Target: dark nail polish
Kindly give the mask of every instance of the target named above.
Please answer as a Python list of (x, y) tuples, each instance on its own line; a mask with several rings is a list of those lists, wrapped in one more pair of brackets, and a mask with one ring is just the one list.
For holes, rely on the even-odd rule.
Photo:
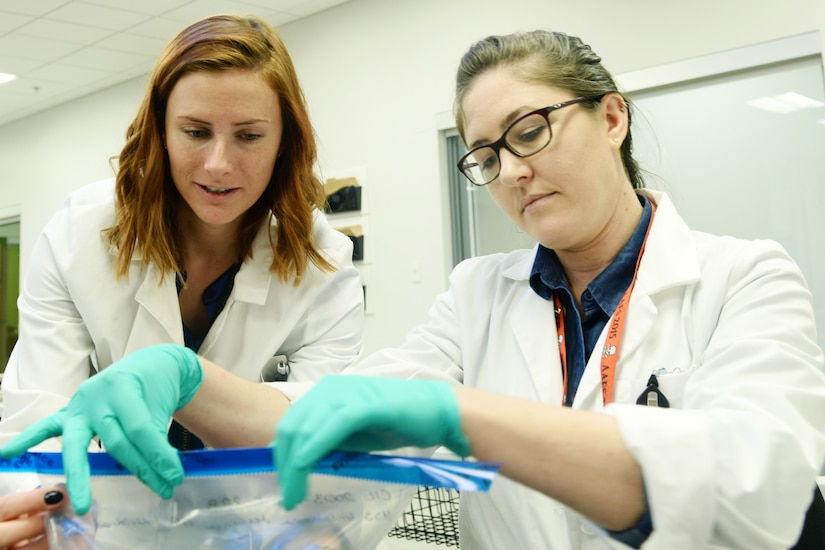
[(44, 500), (47, 505), (53, 505), (58, 503), (62, 501), (64, 496), (62, 492), (56, 491), (48, 491), (44, 496)]

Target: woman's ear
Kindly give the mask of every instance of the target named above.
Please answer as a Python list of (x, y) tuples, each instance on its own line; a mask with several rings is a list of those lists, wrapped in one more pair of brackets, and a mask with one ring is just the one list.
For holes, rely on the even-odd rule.
[(607, 126), (608, 136), (613, 144), (620, 148), (628, 132), (628, 125), (629, 115), (627, 103), (621, 94), (617, 93), (611, 93), (602, 98), (602, 103), (604, 110)]

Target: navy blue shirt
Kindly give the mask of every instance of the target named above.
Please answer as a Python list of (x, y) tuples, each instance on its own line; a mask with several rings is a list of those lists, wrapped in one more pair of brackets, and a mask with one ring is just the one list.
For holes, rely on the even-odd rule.
[[(539, 245), (529, 280), (532, 289), (544, 299), (553, 300), (553, 294), (558, 293), (563, 310), (568, 381), (566, 405), (572, 404), (587, 363), (604, 328), (633, 279), (637, 263), (652, 215), (652, 205), (643, 195), (637, 195), (644, 208), (642, 216), (631, 237), (615, 258), (587, 287), (580, 298), (584, 319), (576, 304), (565, 273), (554, 251)], [(609, 532), (613, 538), (638, 549), (652, 531), (652, 522), (648, 509), (638, 524), (633, 528), (620, 532)], [(557, 334), (547, 335), (554, 338)]]
[[(234, 278), (241, 266), (241, 261), (232, 266), (208, 286), (204, 291), (202, 298), (208, 317), (208, 325), (202, 334), (194, 333), (183, 323), (184, 345), (197, 353), (206, 335), (217, 317), (223, 309), (234, 286)], [(169, 442), (178, 449), (183, 450), (201, 449), (205, 446), (200, 439), (173, 420), (168, 433)], [(180, 293), (186, 278), (186, 272), (176, 277), (177, 292)]]
[[(202, 344), (206, 335), (217, 317), (223, 309), (234, 285), (234, 278), (243, 263), (239, 262), (232, 266), (208, 286), (204, 291), (202, 298), (208, 317), (208, 326), (202, 334), (195, 334), (184, 323), (183, 327), (185, 346), (197, 352)], [(186, 278), (186, 272), (176, 277), (177, 292), (180, 293)]]

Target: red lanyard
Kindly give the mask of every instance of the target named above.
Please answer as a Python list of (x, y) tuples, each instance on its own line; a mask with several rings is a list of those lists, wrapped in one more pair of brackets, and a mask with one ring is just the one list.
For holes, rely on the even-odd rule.
[[(603, 400), (604, 406), (612, 402), (616, 368), (624, 325), (626, 308), (637, 277), (638, 271), (655, 213), (655, 205), (651, 203), (651, 216), (645, 236), (637, 260), (633, 277), (630, 284), (615, 310), (611, 319), (601, 357), (600, 374)], [(554, 291), (554, 303), (561, 363), (562, 367), (564, 393), (562, 399), (562, 405), (565, 406), (568, 389), (568, 373), (566, 353), (566, 344), (563, 308), (558, 293)]]

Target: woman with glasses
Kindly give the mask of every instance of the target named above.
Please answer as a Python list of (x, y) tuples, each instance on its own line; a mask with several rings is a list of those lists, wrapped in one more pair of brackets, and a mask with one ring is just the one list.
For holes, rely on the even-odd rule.
[(824, 547), (822, 517), (799, 539), (825, 453), (825, 384), (810, 295), (798, 268), (778, 243), (745, 241), (690, 231), (665, 193), (644, 189), (641, 171), (632, 157), (631, 106), (597, 56), (580, 38), (539, 31), (484, 39), (469, 48), (457, 71), (456, 125), (469, 151), (457, 167), (473, 184), (485, 187), (505, 214), (539, 243), (534, 249), (469, 259), (453, 270), (449, 289), (437, 298), (425, 324), (414, 329), (400, 348), (381, 351), (360, 362), (346, 375), (328, 376), (295, 404), (278, 425), (275, 451), (288, 507), (304, 497), (307, 469), (331, 449), (375, 450), (443, 445), (460, 455), (501, 463), (505, 478), (494, 481), (490, 494), (461, 494), (460, 541), (462, 549), (545, 548), (655, 548), (660, 549)]
[[(369, 451), (444, 445), (458, 455), (502, 463), (502, 474), (488, 493), (462, 493), (460, 503), (460, 543), (463, 550), (651, 548), (671, 550), (713, 548), (787, 548), (798, 544), (816, 475), (825, 459), (825, 378), (822, 353), (817, 344), (810, 293), (797, 266), (778, 244), (713, 236), (689, 230), (665, 194), (644, 189), (640, 171), (631, 154), (631, 106), (597, 56), (582, 40), (559, 33), (541, 31), (485, 38), (471, 47), (458, 68), (456, 124), (469, 151), (458, 167), (474, 184), (486, 187), (505, 214), (539, 243), (532, 249), (469, 259), (454, 268), (448, 289), (435, 300), (426, 323), (412, 330), (401, 347), (376, 352), (340, 375), (328, 375), (291, 406), (277, 426), (274, 450), (287, 509), (306, 497), (306, 477), (315, 463), (333, 449)], [(821, 537), (808, 547), (823, 547)]]

